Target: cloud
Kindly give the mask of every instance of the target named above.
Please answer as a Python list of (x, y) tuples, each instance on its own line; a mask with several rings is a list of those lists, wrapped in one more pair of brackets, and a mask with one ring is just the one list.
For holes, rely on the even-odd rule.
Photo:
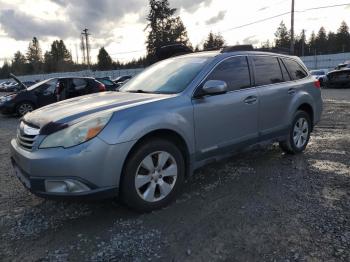
[(181, 9), (181, 8), (189, 12), (194, 12), (198, 10), (201, 6), (209, 6), (213, 0), (169, 0), (171, 7)]
[(214, 24), (224, 19), (226, 14), (226, 12), (227, 11), (223, 10), (221, 11), (217, 14), (218, 15), (212, 17), (206, 21), (205, 20), (206, 25), (209, 25)]
[(263, 11), (271, 7), (266, 6), (264, 7), (263, 7), (257, 10), (258, 11)]
[(70, 36), (76, 33), (72, 27), (67, 22), (59, 20), (50, 21), (37, 18), (28, 15), (20, 11), (16, 11), (12, 9), (6, 9), (4, 10), (0, 10), (0, 24), (3, 31), (5, 31), (8, 36), (17, 40), (26, 40), (30, 39), (34, 36), (41, 37), (55, 36), (61, 38), (65, 38)]
[(249, 36), (244, 39), (243, 40), (243, 44), (249, 45), (247, 44), (254, 45), (259, 44), (260, 42), (256, 37), (256, 35), (251, 35), (253, 36)]

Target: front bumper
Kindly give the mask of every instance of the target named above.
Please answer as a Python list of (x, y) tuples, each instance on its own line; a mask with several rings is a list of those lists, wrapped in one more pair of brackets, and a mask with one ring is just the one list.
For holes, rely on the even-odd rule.
[[(62, 148), (42, 149), (31, 151), (22, 148), (14, 138), (11, 142), (11, 160), (16, 169), (20, 174), (20, 179), (27, 189), (33, 193), (42, 197), (53, 198), (105, 198), (117, 196), (123, 163), (133, 143), (129, 142), (113, 145), (109, 145), (97, 137), (89, 141), (80, 145), (66, 149)], [(68, 179), (81, 182), (90, 189), (83, 192), (47, 192), (45, 185), (45, 181), (50, 181), (54, 180), (61, 181)]]

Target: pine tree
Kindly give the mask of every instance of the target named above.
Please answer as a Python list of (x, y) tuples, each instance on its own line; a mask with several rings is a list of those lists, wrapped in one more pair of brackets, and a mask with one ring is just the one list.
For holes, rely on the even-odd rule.
[(27, 53), (26, 56), (28, 62), (30, 66), (30, 71), (33, 73), (39, 73), (41, 69), (42, 61), (42, 52), (38, 39), (35, 37), (34, 36), (28, 47)]
[(150, 0), (149, 3), (150, 11), (147, 18), (148, 23), (146, 29), (150, 29), (148, 34), (146, 43), (147, 47), (148, 59), (152, 62), (156, 62), (156, 55), (160, 48), (163, 46), (176, 43), (180, 43), (190, 47), (189, 39), (188, 38), (186, 29), (181, 20), (180, 17), (174, 17), (176, 10), (175, 8), (171, 8), (168, 0)]
[(22, 75), (26, 73), (26, 57), (19, 51), (17, 51), (14, 55), (14, 57), (12, 61), (11, 70), (15, 75)]
[(97, 65), (99, 70), (107, 70), (112, 69), (113, 65), (113, 63), (112, 59), (108, 53), (103, 46), (102, 48), (100, 48), (98, 55), (98, 61)]
[(321, 27), (315, 39), (315, 46), (318, 53), (319, 54), (323, 54), (327, 52), (327, 45), (328, 47), (327, 39), (327, 35), (326, 31), (324, 27)]
[(312, 31), (309, 42), (309, 54), (314, 55), (316, 53), (317, 55), (316, 42), (316, 36), (314, 31)]
[(225, 43), (225, 41), (222, 35), (218, 33), (219, 34), (213, 34), (211, 31), (208, 36), (203, 45), (203, 49), (206, 50), (208, 50), (219, 49), (223, 47)]
[(9, 74), (11, 73), (11, 67), (7, 60), (5, 60), (3, 65), (1, 69), (0, 67), (0, 79), (7, 78), (9, 78)]
[(282, 20), (276, 32), (275, 33), (275, 47), (278, 48), (289, 48), (290, 46), (290, 34), (286, 26)]
[(336, 39), (336, 43), (337, 51), (340, 52), (349, 52), (350, 50), (350, 37), (349, 28), (345, 21), (344, 20), (341, 24), (341, 25), (337, 32)]

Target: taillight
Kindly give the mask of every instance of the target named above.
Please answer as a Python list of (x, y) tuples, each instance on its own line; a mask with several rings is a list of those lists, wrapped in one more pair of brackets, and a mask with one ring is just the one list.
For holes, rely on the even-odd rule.
[(106, 88), (104, 84), (100, 83), (98, 87), (99, 88), (99, 92), (101, 92), (106, 91)]
[(315, 80), (314, 82), (314, 86), (317, 88), (320, 88), (321, 86), (321, 84), (319, 80)]

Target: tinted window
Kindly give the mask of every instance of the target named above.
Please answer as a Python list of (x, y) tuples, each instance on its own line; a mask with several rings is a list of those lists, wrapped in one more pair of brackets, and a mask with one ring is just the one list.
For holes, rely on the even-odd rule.
[(255, 63), (255, 82), (257, 86), (262, 85), (274, 84), (275, 83), (283, 82), (283, 78), (280, 66), (277, 58), (275, 57), (263, 56), (255, 56), (257, 57), (253, 57), (254, 65)]
[(284, 81), (290, 81), (291, 79), (291, 78), (285, 66), (281, 61), (282, 60), (279, 60), (281, 69), (282, 71)]
[(228, 91), (238, 90), (241, 89), (246, 88), (251, 86), (250, 79), (249, 69), (246, 57), (233, 57), (235, 58), (230, 58), (224, 61), (217, 66), (207, 78), (206, 80), (220, 80), (226, 82), (228, 86)]
[(306, 71), (305, 71), (301, 65), (300, 65), (295, 61), (291, 59), (283, 59), (284, 62), (293, 80), (301, 79), (306, 77), (307, 75)]
[(72, 79), (72, 87), (75, 91), (85, 89), (87, 85), (87, 83), (85, 79)]

